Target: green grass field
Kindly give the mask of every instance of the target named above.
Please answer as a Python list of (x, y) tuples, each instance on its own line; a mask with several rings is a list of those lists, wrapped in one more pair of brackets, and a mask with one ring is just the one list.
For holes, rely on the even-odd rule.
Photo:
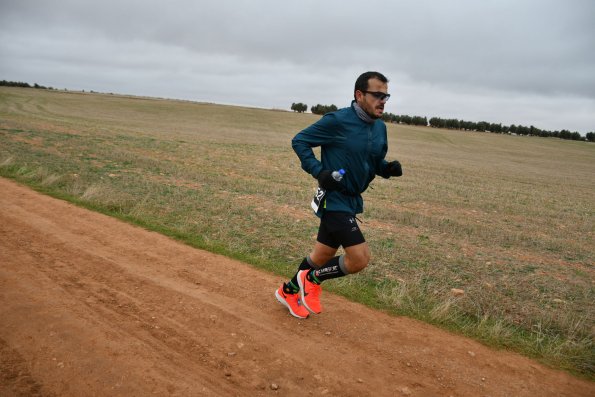
[[(472, 337), (490, 345), (512, 349), (551, 365), (593, 379), (595, 368), (594, 338), (595, 190), (595, 145), (583, 142), (389, 125), (389, 159), (399, 159), (403, 165), (404, 177), (388, 180), (377, 178), (366, 194), (362, 228), (372, 249), (372, 263), (362, 273), (326, 283), (325, 288), (381, 310), (414, 317)], [(290, 276), (314, 243), (318, 222), (308, 206), (316, 181), (302, 171), (289, 142), (294, 134), (318, 119), (316, 115), (157, 99), (0, 87), (0, 173), (44, 192), (117, 217), (176, 238), (194, 246), (237, 258), (280, 275)], [(451, 288), (464, 289), (463, 297), (453, 297)]]

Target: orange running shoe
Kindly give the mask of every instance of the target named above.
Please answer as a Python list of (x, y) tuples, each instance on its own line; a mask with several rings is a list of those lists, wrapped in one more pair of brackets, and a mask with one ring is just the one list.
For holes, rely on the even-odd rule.
[(287, 307), (291, 315), (298, 318), (308, 318), (309, 314), (308, 310), (300, 304), (299, 299), (299, 293), (292, 294), (288, 294), (283, 291), (283, 284), (275, 293), (277, 300), (282, 304)]
[(306, 275), (310, 270), (302, 270), (298, 272), (298, 283), (300, 288), (301, 298), (302, 304), (310, 311), (314, 313), (318, 314), (322, 312), (322, 307), (320, 301), (320, 297), (322, 290), (321, 285), (313, 283), (307, 279)]

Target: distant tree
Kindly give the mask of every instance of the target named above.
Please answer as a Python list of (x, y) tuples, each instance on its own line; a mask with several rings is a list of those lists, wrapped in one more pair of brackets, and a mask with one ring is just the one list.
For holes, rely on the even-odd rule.
[(444, 126), (441, 118), (435, 117), (433, 117), (429, 119), (429, 125), (432, 127), (436, 128), (440, 128)]
[(583, 140), (583, 139), (579, 132), (574, 132), (572, 133), (571, 134), (571, 139), (574, 140)]
[(390, 113), (383, 113), (383, 115), (382, 117), (385, 122), (389, 122), (394, 123), (395, 121), (393, 120), (397, 117), (394, 114)]
[(422, 126), (427, 126), (428, 124), (427, 118), (424, 116), (425, 117), (419, 116), (413, 116), (412, 119), (412, 123), (413, 125)]
[(588, 132), (586, 135), (586, 140), (590, 142), (595, 142), (595, 132)]
[(502, 126), (501, 124), (491, 123), (489, 127), (489, 131), (493, 133), (501, 133), (502, 131)]
[(518, 126), (517, 127), (517, 134), (522, 135), (529, 135), (530, 130), (529, 127), (524, 126), (520, 125)]
[(459, 129), (461, 128), (461, 124), (459, 120), (457, 119), (447, 119), (446, 121), (445, 119), (445, 124), (446, 128), (453, 129)]
[(467, 131), (473, 131), (477, 129), (477, 127), (476, 123), (469, 121), (459, 120), (460, 129)]
[(541, 132), (541, 130), (537, 128), (532, 125), (529, 128), (529, 135), (534, 136), (539, 136)]
[(301, 103), (292, 103), (291, 108), (291, 110), (301, 113), (305, 112), (307, 109), (307, 105), (300, 102)]
[(316, 105), (311, 107), (311, 112), (314, 114), (323, 115), (327, 113), (333, 112), (338, 110), (337, 106), (333, 104), (329, 105), (324, 105), (318, 104)]
[(543, 130), (539, 130), (539, 136), (542, 137), (550, 137), (552, 136), (552, 132), (551, 131)]

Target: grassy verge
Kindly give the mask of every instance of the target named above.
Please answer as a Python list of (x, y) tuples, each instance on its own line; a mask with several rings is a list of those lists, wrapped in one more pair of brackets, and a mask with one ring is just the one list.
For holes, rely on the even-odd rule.
[[(594, 369), (594, 239), (595, 145), (581, 142), (448, 131), (390, 125), (389, 130), (390, 158), (399, 158), (404, 165), (405, 176), (395, 180), (376, 180), (365, 195), (366, 207), (362, 227), (372, 249), (373, 261), (363, 273), (326, 284), (331, 291), (390, 313), (410, 316), (475, 338), (493, 346), (509, 348), (593, 380)], [(289, 143), (293, 134), (318, 119), (312, 115), (184, 102), (10, 88), (0, 88), (0, 173), (49, 194), (167, 235), (199, 248), (233, 257), (283, 276), (290, 276), (313, 242), (318, 225), (308, 206), (315, 182), (302, 171)], [(450, 293), (452, 288), (464, 289), (465, 294), (457, 298)]]

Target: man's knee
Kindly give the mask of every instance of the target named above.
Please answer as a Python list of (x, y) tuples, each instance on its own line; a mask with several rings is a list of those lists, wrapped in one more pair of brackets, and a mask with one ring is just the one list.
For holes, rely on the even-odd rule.
[(368, 253), (367, 255), (363, 255), (355, 258), (350, 267), (352, 267), (348, 270), (352, 273), (356, 273), (361, 271), (367, 267), (369, 263), (370, 259), (370, 255)]
[(370, 252), (366, 244), (359, 247), (357, 246), (352, 249), (347, 248), (345, 258), (345, 265), (347, 270), (351, 273), (356, 273), (361, 271), (366, 268), (371, 258)]

